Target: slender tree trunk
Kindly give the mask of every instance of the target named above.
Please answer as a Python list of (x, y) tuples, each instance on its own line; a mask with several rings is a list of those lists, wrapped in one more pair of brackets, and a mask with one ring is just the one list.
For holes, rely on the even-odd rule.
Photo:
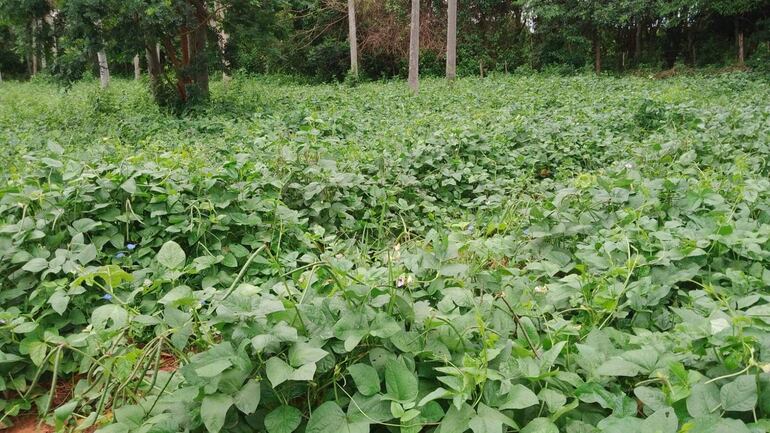
[(357, 30), (355, 4), (355, 0), (347, 0), (348, 14), (348, 35), (350, 50), (350, 72), (356, 77), (358, 77), (359, 68), (358, 67), (358, 55)]
[(218, 36), (217, 41), (223, 69), (222, 74), (222, 79), (224, 83), (228, 83), (231, 78), (229, 74), (230, 70), (230, 64), (227, 58), (226, 53), (227, 44), (229, 40), (229, 35), (224, 28), (224, 9), (219, 1), (215, 1), (214, 4), (216, 18), (212, 18), (212, 25), (217, 32)]
[(0, 70), (0, 83), (2, 83), (2, 73)]
[(37, 48), (36, 39), (36, 27), (35, 22), (36, 21), (32, 20), (31, 25), (31, 72), (33, 76), (37, 74), (38, 70)]
[(448, 0), (447, 18), (447, 42), (446, 65), (446, 76), (449, 81), (456, 79), (456, 59), (457, 25), (457, 0)]
[(134, 73), (135, 80), (139, 80), (141, 77), (141, 72), (140, 57), (137, 53), (137, 55), (135, 55), (133, 59)]
[(641, 60), (642, 30), (642, 23), (640, 18), (637, 18), (635, 33), (634, 59), (634, 63), (638, 66)]
[(193, 52), (191, 56), (191, 61), (193, 68), (193, 78), (196, 84), (201, 98), (208, 99), (209, 95), (209, 78), (208, 59), (206, 51), (207, 28), (208, 20), (208, 12), (205, 5), (202, 1), (195, 1), (197, 25), (191, 35), (191, 48)]
[(147, 42), (145, 46), (145, 51), (147, 62), (147, 68), (152, 94), (157, 97), (159, 94), (160, 78), (161, 70), (159, 54), (159, 43), (154, 47)]
[(601, 47), (601, 43), (599, 31), (595, 29), (593, 37), (594, 64), (596, 75), (601, 74), (602, 68)]
[(413, 92), (417, 93), (419, 89), (419, 47), (420, 25), (420, 0), (411, 0), (411, 12), (410, 35), (409, 62), (409, 66), (408, 83)]
[(97, 53), (98, 64), (99, 68), (100, 84), (101, 88), (103, 89), (108, 87), (110, 82), (110, 74), (106, 51), (102, 47)]

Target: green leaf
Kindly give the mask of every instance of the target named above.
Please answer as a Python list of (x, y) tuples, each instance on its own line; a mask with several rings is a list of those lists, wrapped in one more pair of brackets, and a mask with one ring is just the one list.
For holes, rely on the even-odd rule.
[(195, 371), (198, 376), (206, 378), (211, 378), (215, 377), (219, 375), (224, 371), (232, 366), (232, 362), (227, 359), (219, 359), (212, 362), (206, 364), (196, 369)]
[(690, 415), (695, 418), (711, 414), (712, 413), (721, 407), (720, 394), (718, 386), (714, 383), (704, 384), (700, 383), (693, 386), (689, 397), (687, 398), (686, 403), (687, 410)]
[(753, 375), (744, 375), (737, 378), (732, 382), (723, 386), (720, 392), (720, 398), (723, 409), (727, 411), (749, 411), (755, 408), (758, 398), (757, 392), (756, 377)]
[(515, 422), (497, 410), (480, 403), (477, 409), (477, 415), (470, 420), (469, 426), (474, 433), (502, 433), (504, 424), (514, 429), (518, 430), (518, 427)]
[(436, 432), (439, 433), (463, 433), (469, 428), (469, 424), (476, 414), (472, 407), (464, 402), (459, 410), (455, 405), (451, 405), (445, 416), (442, 420)]
[(133, 177), (128, 179), (120, 185), (122, 189), (130, 194), (135, 194), (137, 190), (137, 186), (134, 178)]
[(369, 426), (368, 422), (362, 421), (350, 422), (340, 407), (334, 401), (327, 401), (314, 410), (306, 426), (305, 433), (369, 433)]
[(97, 258), (97, 250), (94, 244), (88, 244), (82, 249), (80, 251), (77, 256), (77, 260), (81, 265), (85, 265)]
[(639, 366), (631, 362), (618, 358), (612, 358), (600, 364), (596, 371), (597, 374), (607, 376), (618, 376), (633, 377), (638, 375), (640, 370)]
[(41, 258), (33, 258), (25, 264), (22, 268), (22, 270), (33, 273), (37, 273), (43, 270), (48, 268), (48, 260)]
[[(95, 330), (114, 329), (118, 329), (124, 327), (128, 322), (128, 313), (123, 307), (113, 304), (99, 306), (93, 310), (90, 322)], [(112, 326), (107, 329), (107, 324), (112, 320)]]
[(513, 409), (523, 409), (539, 403), (537, 396), (528, 388), (520, 384), (515, 384), (508, 393), (505, 401), (499, 408), (500, 410)]
[(386, 362), (385, 369), (385, 379), (387, 392), (390, 397), (398, 401), (405, 402), (414, 400), (418, 394), (418, 382), (417, 378), (406, 366), (402, 360), (390, 359)]
[(260, 402), (261, 392), (260, 383), (252, 379), (247, 382), (238, 392), (235, 396), (234, 401), (235, 406), (242, 412), (245, 414), (251, 414), (255, 412)]
[(41, 341), (32, 341), (26, 344), (26, 349), (28, 353), (33, 364), (37, 366), (41, 366), (44, 360), (47, 353), (48, 348), (47, 344)]
[(184, 265), (186, 258), (186, 254), (176, 242), (172, 241), (166, 241), (156, 256), (156, 260), (165, 267), (171, 269), (176, 269), (180, 268)]
[(66, 310), (70, 300), (70, 296), (67, 296), (65, 292), (61, 290), (56, 290), (51, 296), (48, 301), (54, 311), (60, 315), (63, 315)]
[(559, 433), (558, 427), (550, 420), (547, 418), (535, 418), (522, 429), (520, 433)]
[(360, 363), (349, 367), (348, 370), (351, 375), (358, 390), (363, 396), (370, 396), (380, 392), (380, 379), (376, 369), (369, 365)]
[(666, 408), (657, 411), (643, 421), (641, 425), (640, 431), (646, 433), (676, 433), (678, 430), (678, 419), (673, 409), (671, 408)]
[(272, 411), (265, 417), (264, 422), (265, 427), (268, 433), (292, 433), (301, 424), (301, 412), (297, 409), (291, 406), (286, 405), (282, 405)]
[(294, 367), (299, 367), (309, 363), (314, 363), (325, 357), (329, 353), (322, 349), (315, 347), (303, 342), (298, 342), (291, 347), (289, 351), (289, 364)]
[(313, 379), (316, 369), (315, 363), (308, 363), (297, 369), (293, 368), (280, 358), (276, 357), (271, 357), (266, 363), (266, 373), (273, 388), (274, 388), (286, 381), (292, 380), (295, 381), (308, 381)]
[(290, 379), (293, 373), (293, 369), (283, 360), (277, 357), (272, 357), (266, 361), (266, 374), (273, 388), (275, 388), (282, 383)]
[(447, 264), (442, 267), (439, 272), (440, 275), (445, 276), (452, 277), (456, 277), (461, 275), (467, 272), (468, 266), (464, 264), (456, 263), (452, 264)]
[(218, 433), (221, 429), (223, 427), (228, 410), (233, 404), (233, 399), (229, 395), (221, 394), (214, 394), (203, 398), (200, 411), (202, 420), (207, 430), (211, 433)]

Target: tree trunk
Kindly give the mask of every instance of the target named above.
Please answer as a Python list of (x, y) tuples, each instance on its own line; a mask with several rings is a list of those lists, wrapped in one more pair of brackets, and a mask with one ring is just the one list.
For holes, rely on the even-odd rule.
[(743, 30), (740, 25), (740, 17), (736, 16), (734, 19), (734, 29), (736, 41), (737, 50), (737, 54), (738, 66), (743, 67), (745, 63), (744, 48), (744, 34)]
[(146, 43), (145, 48), (147, 63), (148, 76), (149, 76), (152, 94), (157, 97), (159, 94), (160, 78), (161, 70), (159, 54), (159, 43), (154, 48), (150, 43)]
[(601, 48), (601, 44), (599, 32), (598, 30), (595, 30), (592, 41), (593, 48), (594, 54), (594, 65), (596, 75), (601, 74), (602, 67)]
[(419, 89), (419, 47), (420, 25), (420, 0), (411, 0), (411, 12), (410, 35), (409, 60), (409, 64), (408, 83), (413, 92), (417, 93)]
[(105, 49), (101, 48), (97, 53), (98, 64), (99, 68), (100, 84), (101, 88), (103, 89), (108, 87), (110, 82), (110, 75), (108, 63), (107, 56)]
[(637, 19), (635, 34), (634, 58), (634, 63), (638, 66), (641, 60), (642, 28), (642, 23), (640, 18)]
[(230, 70), (230, 65), (226, 55), (226, 51), (229, 35), (224, 28), (224, 9), (219, 1), (215, 1), (214, 4), (216, 18), (212, 18), (212, 23), (217, 32), (218, 36), (217, 41), (223, 69), (222, 74), (222, 79), (224, 83), (227, 83), (231, 78), (229, 74)]
[(456, 55), (457, 21), (457, 0), (448, 0), (447, 39), (446, 68), (446, 76), (449, 81), (456, 79)]
[(33, 76), (37, 74), (38, 70), (37, 64), (38, 62), (37, 55), (36, 50), (37, 52), (36, 39), (36, 27), (35, 22), (36, 21), (32, 20), (31, 25), (31, 73)]
[(196, 13), (195, 14), (197, 23), (191, 35), (191, 42), (190, 46), (192, 51), (191, 59), (190, 59), (193, 70), (192, 78), (194, 79), (198, 92), (198, 96), (204, 99), (208, 99), (209, 95), (209, 79), (208, 60), (206, 50), (206, 46), (208, 17), (208, 13), (204, 1), (196, 1), (194, 4)]
[(357, 33), (355, 2), (354, 0), (347, 0), (348, 12), (348, 35), (350, 50), (350, 72), (356, 77), (358, 77), (358, 56)]
[[(40, 69), (44, 71), (47, 67), (47, 61), (46, 44), (44, 39), (40, 44)], [(44, 26), (44, 19), (42, 18), (38, 20), (38, 27), (41, 34), (43, 34)]]
[(135, 80), (139, 80), (141, 77), (141, 72), (140, 57), (137, 53), (137, 55), (135, 55), (133, 59), (134, 73)]

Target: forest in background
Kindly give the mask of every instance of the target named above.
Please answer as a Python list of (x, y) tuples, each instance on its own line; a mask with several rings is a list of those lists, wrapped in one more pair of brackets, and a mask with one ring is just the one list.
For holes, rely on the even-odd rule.
[[(100, 54), (113, 75), (132, 76), (138, 71), (148, 71), (163, 82), (178, 79), (177, 87), (198, 81), (211, 71), (298, 75), (316, 81), (343, 80), (350, 69), (349, 19), (351, 8), (357, 23), (357, 58), (363, 78), (372, 79), (406, 76), (410, 41), (410, 5), (408, 0), (101, 0), (0, 0), (0, 72), (6, 78), (25, 79), (42, 72), (64, 82), (72, 82), (88, 74), (99, 75)], [(463, 76), (531, 69), (563, 73), (589, 71), (621, 73), (642, 70), (656, 72), (675, 67), (740, 67), (767, 68), (770, 63), (770, 3), (766, 0), (460, 0), (457, 8), (457, 74)], [(443, 0), (419, 0), (419, 71), (425, 75), (443, 75), (445, 68), (447, 33), (447, 2)], [(150, 47), (157, 51), (155, 64), (148, 65)]]

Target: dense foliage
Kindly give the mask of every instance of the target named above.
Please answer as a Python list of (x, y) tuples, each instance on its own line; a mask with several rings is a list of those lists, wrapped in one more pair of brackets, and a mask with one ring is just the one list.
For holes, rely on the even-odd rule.
[(97, 424), (102, 432), (248, 431), (325, 433), (383, 431), (456, 433), (547, 432), (770, 432), (770, 105), (770, 86), (747, 74), (666, 80), (505, 76), (485, 80), (427, 81), (417, 97), (398, 83), (311, 87), (286, 81), (237, 78), (226, 87), (214, 85), (211, 107), (179, 118), (160, 111), (141, 84), (123, 81), (100, 93), (84, 82), (63, 93), (44, 83), (0, 85), (0, 138), (5, 169), (0, 173), (0, 378), (2, 422), (35, 410), (59, 429), (83, 430)]
[[(143, 70), (147, 72), (146, 51), (160, 44), (168, 78), (193, 76), (201, 68), (183, 63), (183, 36), (193, 32), (201, 45), (206, 38), (206, 64), (213, 70), (243, 70), (254, 73), (282, 73), (302, 75), (322, 80), (342, 80), (350, 68), (346, 0), (128, 0), (0, 0), (0, 72), (8, 76), (25, 77), (46, 71), (67, 82), (88, 73), (98, 74), (96, 52), (104, 47), (115, 73), (131, 75), (133, 55), (140, 55)], [(735, 64), (766, 67), (770, 45), (770, 2), (766, 0), (464, 0), (459, 3), (458, 65), (460, 76), (519, 69), (556, 70), (564, 74), (589, 69), (622, 72), (642, 68), (656, 71), (678, 67), (721, 67)], [(370, 78), (405, 76), (408, 50), (409, 0), (356, 0), (362, 75)], [(441, 0), (421, 1), (421, 69), (424, 75), (443, 75), (446, 44), (446, 2)]]

